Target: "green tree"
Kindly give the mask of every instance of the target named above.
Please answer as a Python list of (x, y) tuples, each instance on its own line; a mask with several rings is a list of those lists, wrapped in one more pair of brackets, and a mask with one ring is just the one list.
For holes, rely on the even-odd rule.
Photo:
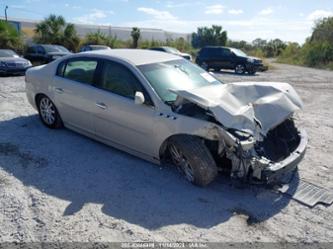
[(313, 32), (310, 39), (310, 42), (325, 42), (325, 41), (330, 43), (333, 44), (333, 17), (328, 17), (317, 21), (313, 30)]
[(264, 49), (267, 45), (267, 40), (262, 39), (260, 38), (256, 38), (256, 39), (252, 41), (252, 46), (257, 49), (261, 49), (264, 50)]
[(208, 45), (225, 46), (227, 41), (227, 31), (223, 31), (223, 30), (222, 26), (214, 25), (213, 24), (211, 28), (207, 27), (202, 27), (198, 28), (196, 33), (192, 33), (192, 46), (195, 48), (201, 48)]
[(65, 46), (69, 49), (73, 51), (77, 51), (79, 46), (80, 40), (73, 24), (67, 24), (65, 20), (62, 16), (57, 16), (53, 14), (46, 18), (41, 22), (36, 25), (35, 32), (34, 41), (40, 43), (47, 43), (61, 45)]
[(133, 27), (131, 32), (131, 36), (133, 41), (133, 48), (137, 48), (138, 46), (138, 42), (140, 38), (141, 34), (140, 29), (136, 27)]
[(83, 43), (85, 44), (104, 45), (111, 47), (111, 48), (124, 47), (124, 43), (117, 39), (117, 37), (115, 36), (106, 35), (105, 33), (100, 31), (100, 30), (95, 31), (97, 32), (91, 32), (87, 34), (85, 38)]
[(15, 29), (11, 24), (5, 21), (0, 20), (0, 47), (3, 48), (14, 49), (12, 50), (21, 51), (23, 48), (23, 39), (22, 34)]
[(107, 45), (107, 37), (104, 33), (99, 30), (95, 31), (97, 32), (91, 32), (86, 35), (85, 39), (85, 43), (88, 44), (103, 45)]

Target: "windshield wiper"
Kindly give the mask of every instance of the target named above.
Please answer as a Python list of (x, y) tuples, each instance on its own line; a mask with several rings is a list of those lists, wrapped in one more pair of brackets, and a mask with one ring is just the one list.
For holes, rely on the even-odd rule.
[(177, 64), (173, 66), (178, 69), (187, 75), (189, 75), (189, 73), (185, 70), (183, 66), (179, 65), (178, 66)]
[(167, 100), (163, 102), (166, 104), (169, 105), (173, 106), (172, 105), (174, 104), (175, 100)]

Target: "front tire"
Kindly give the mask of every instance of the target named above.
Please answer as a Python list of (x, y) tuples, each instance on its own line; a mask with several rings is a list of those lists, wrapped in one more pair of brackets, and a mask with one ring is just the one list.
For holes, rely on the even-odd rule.
[(57, 109), (54, 104), (47, 96), (43, 95), (42, 95), (37, 98), (37, 104), (38, 108), (39, 116), (43, 124), (49, 128), (54, 129), (61, 128), (63, 125), (62, 121)]
[(198, 137), (188, 136), (180, 136), (172, 138), (170, 142), (168, 147), (170, 156), (172, 161), (178, 168), (183, 174), (187, 180), (195, 185), (201, 186), (205, 186), (212, 182), (216, 178), (218, 171), (215, 161), (212, 156), (210, 152), (204, 143), (203, 140)]

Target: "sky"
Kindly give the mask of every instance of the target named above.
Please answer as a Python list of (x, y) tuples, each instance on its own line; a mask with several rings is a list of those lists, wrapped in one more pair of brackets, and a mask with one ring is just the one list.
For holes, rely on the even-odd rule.
[[(94, 24), (150, 28), (156, 28), (183, 33), (190, 33), (196, 31), (198, 27), (216, 25), (221, 25), (228, 33), (229, 39), (251, 41), (256, 38), (269, 39), (279, 38), (285, 41), (295, 41), (303, 44), (305, 39), (310, 36), (315, 20), (328, 16), (333, 16), (333, 0), (219, 0), (184, 0), (180, 1), (172, 0), (100, 0), (96, 1), (88, 0), (58, 0), (54, 1), (48, 0), (0, 0), (0, 11), (4, 12), (4, 8), (8, 4), (8, 17), (41, 20), (51, 14), (63, 15), (67, 22), (89, 24)], [(0, 12), (1, 17), (5, 14)]]

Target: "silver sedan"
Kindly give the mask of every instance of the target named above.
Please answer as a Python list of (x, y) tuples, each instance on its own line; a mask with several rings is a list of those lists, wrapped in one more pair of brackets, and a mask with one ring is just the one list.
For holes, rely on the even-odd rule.
[(166, 162), (177, 166), (189, 182), (202, 186), (213, 181), (219, 171), (228, 172), (231, 177), (270, 183), (278, 180), (281, 176), (294, 171), (305, 152), (307, 141), (306, 133), (295, 126), (292, 114), (302, 108), (302, 101), (292, 87), (286, 83), (247, 82), (226, 84), (218, 80), (215, 76), (186, 60), (174, 55), (155, 51), (127, 49), (115, 49), (81, 53), (67, 56), (49, 64), (29, 69), (26, 74), (26, 89), (28, 100), (38, 111), (42, 122), (49, 128), (59, 128), (63, 126), (102, 142), (156, 163)]

